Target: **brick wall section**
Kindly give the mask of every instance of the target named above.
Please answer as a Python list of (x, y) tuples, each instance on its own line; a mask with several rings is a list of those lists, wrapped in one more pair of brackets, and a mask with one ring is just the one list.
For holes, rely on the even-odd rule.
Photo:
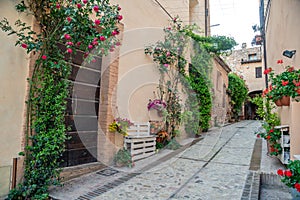
[[(98, 160), (106, 164), (110, 164), (115, 153), (118, 148), (114, 145), (121, 139), (114, 133), (110, 133), (108, 130), (108, 125), (113, 122), (115, 116), (116, 105), (117, 107), (116, 98), (117, 86), (118, 82), (119, 60), (119, 47), (114, 52), (104, 58), (103, 56), (102, 65), (101, 79), (100, 90), (99, 117), (98, 122)], [(121, 41), (123, 36), (122, 34), (124, 30), (124, 25), (120, 24), (119, 27), (121, 33), (119, 37)]]

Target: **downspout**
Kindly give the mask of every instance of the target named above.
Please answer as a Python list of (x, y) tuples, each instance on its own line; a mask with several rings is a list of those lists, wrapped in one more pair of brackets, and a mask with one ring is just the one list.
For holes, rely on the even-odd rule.
[(205, 9), (205, 36), (208, 36), (208, 0), (205, 0), (205, 7), (204, 5)]

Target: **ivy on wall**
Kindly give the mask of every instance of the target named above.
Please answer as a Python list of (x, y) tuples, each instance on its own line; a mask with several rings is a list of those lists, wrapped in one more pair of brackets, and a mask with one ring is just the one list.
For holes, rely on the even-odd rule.
[(230, 96), (231, 100), (230, 102), (232, 106), (232, 117), (234, 117), (237, 121), (239, 113), (241, 112), (242, 106), (245, 101), (247, 97), (248, 91), (248, 89), (246, 85), (244, 80), (240, 77), (234, 73), (230, 73), (228, 76), (229, 82), (228, 88), (228, 92)]
[[(65, 148), (66, 134), (67, 128), (64, 123), (66, 107), (66, 98), (69, 97), (69, 90), (70, 82), (67, 80), (71, 69), (70, 62), (79, 50), (85, 52), (84, 56), (87, 61), (94, 62), (95, 60), (94, 56), (101, 56), (113, 50), (119, 43), (115, 36), (119, 34), (117, 24), (123, 17), (118, 13), (121, 8), (116, 5), (111, 5), (108, 0), (97, 0), (93, 1), (85, 0), (80, 1), (76, 0), (65, 1), (61, 0), (52, 0), (48, 1), (40, 0), (30, 0), (23, 2), (15, 6), (18, 12), (33, 15), (41, 29), (37, 32), (30, 26), (20, 20), (16, 20), (14, 28), (10, 25), (9, 21), (5, 18), (0, 21), (0, 28), (9, 35), (17, 35), (16, 45), (25, 49), (28, 54), (32, 52), (39, 55), (35, 63), (32, 76), (29, 80), (30, 86), (30, 93), (27, 102), (27, 126), (26, 137), (27, 139), (25, 151), (19, 154), (25, 156), (25, 162), (24, 181), (15, 189), (11, 190), (8, 199), (49, 199), (48, 187), (53, 184), (59, 184), (59, 167), (62, 154)], [(65, 48), (58, 48), (58, 44), (62, 44)], [(93, 20), (89, 17), (92, 15), (96, 16)]]

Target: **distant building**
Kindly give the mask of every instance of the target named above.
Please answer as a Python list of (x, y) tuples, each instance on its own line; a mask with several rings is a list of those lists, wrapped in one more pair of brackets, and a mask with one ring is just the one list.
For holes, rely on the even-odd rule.
[[(249, 96), (252, 97), (257, 94), (261, 94), (263, 89), (265, 88), (265, 77), (263, 73), (264, 69), (262, 62), (262, 56), (261, 47), (255, 47), (247, 48), (245, 42), (242, 46), (242, 49), (234, 50), (231, 55), (225, 58), (226, 61), (232, 71), (243, 78), (249, 90)], [(256, 117), (255, 112), (255, 106), (250, 102), (245, 103), (245, 107), (243, 115), (246, 119), (253, 119)]]

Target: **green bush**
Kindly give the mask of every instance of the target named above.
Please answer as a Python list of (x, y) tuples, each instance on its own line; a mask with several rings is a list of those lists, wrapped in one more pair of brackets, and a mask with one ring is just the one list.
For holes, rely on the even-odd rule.
[(228, 76), (229, 81), (228, 92), (231, 98), (231, 102), (230, 102), (232, 106), (233, 116), (236, 120), (238, 117), (238, 115), (242, 108), (242, 106), (245, 101), (247, 97), (248, 91), (248, 89), (243, 79), (237, 75), (233, 73), (230, 73)]

